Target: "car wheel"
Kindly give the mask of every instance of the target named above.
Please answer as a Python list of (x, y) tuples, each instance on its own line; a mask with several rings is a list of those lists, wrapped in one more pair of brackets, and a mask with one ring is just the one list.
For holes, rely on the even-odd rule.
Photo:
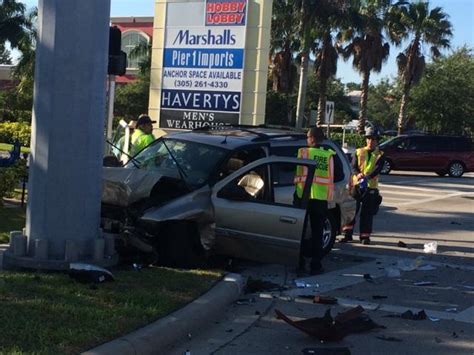
[(323, 255), (324, 255), (328, 254), (331, 250), (335, 242), (336, 238), (336, 221), (332, 213), (329, 213), (328, 217), (326, 219), (323, 231)]
[(452, 162), (449, 166), (448, 171), (449, 176), (454, 177), (460, 177), (463, 175), (464, 171), (464, 166), (461, 162), (455, 161), (456, 162)]
[(444, 171), (436, 171), (436, 174), (441, 177), (445, 176), (446, 174), (446, 172)]
[(158, 250), (159, 264), (163, 266), (185, 268), (193, 268), (202, 267), (205, 263), (205, 257), (204, 252), (197, 229), (192, 223), (186, 222), (173, 222), (166, 226), (162, 232), (159, 241)]
[(392, 163), (389, 159), (385, 160), (381, 171), (381, 174), (389, 174), (392, 169)]

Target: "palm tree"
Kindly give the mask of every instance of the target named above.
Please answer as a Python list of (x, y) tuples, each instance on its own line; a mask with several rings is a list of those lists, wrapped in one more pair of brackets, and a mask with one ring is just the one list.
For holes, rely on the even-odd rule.
[(321, 38), (317, 46), (314, 51), (316, 56), (315, 64), (315, 68), (316, 77), (319, 83), (319, 96), (318, 103), (317, 126), (320, 126), (324, 123), (326, 110), (327, 92), (328, 83), (331, 78), (335, 76), (337, 69), (338, 54), (333, 39), (331, 27), (327, 27), (321, 34)]
[(21, 54), (17, 65), (14, 72), (14, 76), (19, 82), (17, 89), (18, 93), (22, 94), (24, 93), (32, 95), (33, 91), (34, 74), (37, 33), (36, 23), (37, 21), (38, 12), (37, 8), (33, 8), (25, 17), (26, 22), (25, 23), (22, 35), (18, 42), (17, 47)]
[(140, 41), (130, 52), (130, 58), (135, 60), (136, 58), (138, 61), (138, 66), (140, 74), (144, 76), (150, 76), (151, 66), (152, 42)]
[(294, 53), (298, 50), (300, 43), (298, 36), (298, 20), (295, 14), (294, 0), (275, 0), (273, 3), (273, 10), (271, 30), (270, 56), (271, 70), (271, 74), (273, 86), (273, 90), (288, 95), (292, 93), (296, 79), (296, 66), (294, 63)]
[(333, 42), (333, 31), (338, 28), (348, 8), (349, 0), (295, 0), (295, 5), (299, 11), (301, 47), (301, 67), (297, 106), (297, 127), (301, 127), (303, 121), (308, 74), (309, 54), (311, 50), (316, 56), (315, 66), (316, 76), (319, 80), (320, 84), (319, 90), (320, 94), (318, 104), (318, 126), (324, 121), (326, 99), (327, 83), (331, 76), (335, 75), (337, 68), (337, 59), (338, 55)]
[(8, 40), (13, 48), (17, 48), (20, 41), (23, 38), (25, 26), (28, 26), (27, 19), (25, 17), (25, 5), (15, 0), (4, 0), (0, 2), (0, 43), (4, 43)]
[(353, 67), (358, 70), (362, 77), (358, 130), (361, 134), (365, 128), (365, 124), (367, 117), (367, 104), (369, 88), (369, 80), (371, 71), (380, 72), (383, 64), (388, 58), (390, 47), (389, 43), (385, 41), (383, 33), (385, 26), (385, 15), (390, 6), (391, 0), (360, 0), (353, 3), (351, 21), (348, 28), (341, 32), (340, 39), (343, 43), (348, 40), (351, 42), (341, 50), (343, 57), (347, 60), (351, 55), (353, 58)]
[(410, 38), (409, 46), (401, 53), (397, 57), (398, 70), (402, 85), (402, 95), (398, 120), (398, 133), (401, 134), (406, 123), (407, 117), (407, 105), (411, 88), (418, 83), (422, 76), (425, 65), (425, 59), (422, 46), (425, 43), (431, 45), (430, 49), (433, 57), (438, 57), (440, 54), (440, 48), (449, 48), (450, 42), (449, 40), (452, 35), (451, 28), (451, 24), (448, 20), (448, 17), (439, 6), (430, 11), (428, 2), (418, 2), (416, 3), (411, 3), (392, 8), (390, 12), (390, 17), (392, 29), (391, 33), (394, 41), (399, 43), (402, 40)]

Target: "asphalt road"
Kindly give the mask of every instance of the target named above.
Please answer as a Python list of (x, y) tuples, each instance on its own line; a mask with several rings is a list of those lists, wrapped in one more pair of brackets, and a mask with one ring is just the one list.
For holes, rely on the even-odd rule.
[[(337, 354), (334, 348), (345, 348), (353, 354), (474, 354), (474, 173), (458, 179), (427, 174), (395, 172), (381, 178), (381, 193), (384, 198), (380, 213), (376, 216), (372, 246), (363, 246), (357, 243), (336, 245), (333, 251), (323, 261), (326, 271), (323, 275), (298, 279), (292, 269), (279, 265), (264, 265), (242, 262), (238, 265), (242, 274), (256, 280), (264, 280), (275, 284), (243, 295), (241, 300), (229, 307), (222, 317), (202, 326), (202, 330), (197, 334), (190, 334), (177, 344), (172, 354), (184, 354), (188, 349), (191, 355), (204, 354)], [(294, 320), (322, 317), (329, 308), (333, 316), (361, 304), (370, 318), (384, 328), (347, 336), (341, 341), (323, 343), (278, 319), (275, 314), (276, 308)], [(339, 300), (337, 305), (314, 304), (310, 298), (315, 295), (331, 296)], [(414, 320), (397, 317), (408, 309), (415, 313), (424, 310), (429, 317), (423, 320)], [(437, 254), (424, 254), (424, 243), (437, 242)], [(406, 247), (399, 247), (399, 242), (405, 243)], [(419, 281), (432, 284), (418, 285)], [(368, 273), (371, 279), (363, 278)], [(333, 352), (324, 352), (329, 347)]]

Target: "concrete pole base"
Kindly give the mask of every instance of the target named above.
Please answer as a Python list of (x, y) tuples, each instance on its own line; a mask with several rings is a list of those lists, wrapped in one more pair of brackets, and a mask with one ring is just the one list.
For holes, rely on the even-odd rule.
[(59, 259), (51, 257), (48, 252), (49, 242), (45, 239), (36, 239), (29, 253), (27, 253), (27, 237), (20, 231), (15, 231), (10, 233), (10, 247), (3, 253), (3, 268), (8, 269), (64, 270), (69, 270), (70, 263), (77, 262), (91, 264), (103, 267), (111, 267), (118, 263), (118, 255), (115, 250), (114, 239), (107, 235), (102, 238), (98, 238), (93, 241), (92, 254), (85, 257), (79, 257), (79, 249), (74, 241), (67, 240), (65, 244), (64, 257)]

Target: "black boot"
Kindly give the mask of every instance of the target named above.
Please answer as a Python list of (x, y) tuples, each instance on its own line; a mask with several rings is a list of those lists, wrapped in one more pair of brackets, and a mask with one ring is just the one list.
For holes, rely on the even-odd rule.
[(341, 243), (346, 243), (351, 242), (353, 241), (352, 232), (348, 232), (350, 231), (344, 233), (344, 237), (338, 241)]

